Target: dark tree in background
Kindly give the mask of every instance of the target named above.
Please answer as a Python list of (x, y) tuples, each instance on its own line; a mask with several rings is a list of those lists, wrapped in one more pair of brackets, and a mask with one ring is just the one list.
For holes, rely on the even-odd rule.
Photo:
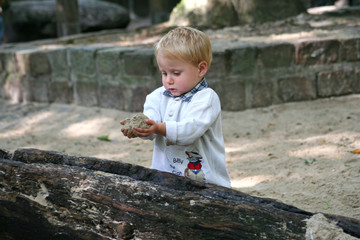
[(76, 0), (57, 0), (56, 2), (56, 6), (57, 28), (57, 33), (58, 37), (66, 36), (68, 35), (77, 34), (81, 32), (80, 28), (79, 9), (78, 1)]

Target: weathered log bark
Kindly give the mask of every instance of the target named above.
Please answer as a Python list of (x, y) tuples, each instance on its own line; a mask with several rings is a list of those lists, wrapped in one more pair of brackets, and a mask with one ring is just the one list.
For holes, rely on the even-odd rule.
[[(69, 156), (61, 153), (28, 149), (20, 149), (11, 154), (0, 150), (0, 239), (106, 239), (185, 239), (305, 239), (306, 219), (310, 218), (313, 214), (271, 199), (253, 197), (237, 191), (212, 185), (200, 183), (189, 179), (130, 164), (93, 158)], [(349, 234), (360, 237), (359, 221), (344, 217), (326, 215), (333, 220)]]

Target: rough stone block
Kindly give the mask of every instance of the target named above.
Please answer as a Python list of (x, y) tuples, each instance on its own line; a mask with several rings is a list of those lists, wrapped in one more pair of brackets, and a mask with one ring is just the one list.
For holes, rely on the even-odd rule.
[(227, 54), (224, 52), (215, 52), (214, 50), (213, 55), (213, 59), (210, 68), (205, 76), (210, 78), (215, 77), (222, 77), (226, 75), (226, 69), (228, 60), (227, 58)]
[(96, 72), (95, 56), (97, 49), (98, 48), (90, 47), (74, 47), (68, 49), (68, 53), (70, 57), (70, 66), (75, 72), (84, 74), (85, 75), (94, 75)]
[(50, 102), (50, 96), (49, 92), (50, 86), (50, 77), (48, 76), (41, 77), (37, 76), (39, 77), (29, 77), (29, 86), (31, 97), (31, 101), (42, 102)]
[(97, 52), (96, 56), (96, 60), (97, 70), (100, 75), (103, 74), (114, 76), (118, 75), (121, 71), (121, 64), (120, 60), (121, 55), (124, 51), (124, 50), (117, 48), (112, 48), (103, 50)]
[(262, 64), (265, 68), (272, 68), (287, 67), (291, 66), (294, 62), (295, 58), (295, 48), (293, 44), (287, 43), (282, 43), (278, 44), (271, 44), (258, 47), (258, 58)]
[(7, 74), (7, 73), (4, 68), (3, 65), (1, 57), (0, 58), (0, 98), (4, 97), (5, 99), (4, 89), (5, 81)]
[(155, 64), (155, 59), (153, 50), (146, 49), (146, 50), (137, 51), (124, 54), (125, 74), (129, 76), (152, 76), (155, 72), (156, 71)]
[(243, 110), (246, 108), (245, 101), (245, 84), (241, 82), (232, 80), (230, 80), (226, 79), (216, 84), (214, 84), (214, 88), (217, 93), (218, 93), (220, 100), (221, 101), (222, 109), (230, 111), (234, 111)]
[(4, 90), (5, 84), (5, 74), (2, 72), (0, 72), (0, 98), (6, 98), (6, 95)]
[(354, 84), (353, 85), (353, 93), (360, 93), (360, 68), (355, 68), (355, 79), (356, 79)]
[(306, 65), (325, 64), (335, 63), (339, 61), (340, 46), (340, 42), (337, 40), (330, 39), (328, 40), (308, 40), (302, 41), (296, 44), (296, 64), (306, 66)]
[(124, 71), (125, 73), (124, 60), (123, 55), (128, 52), (134, 51), (136, 49), (132, 47), (113, 47), (115, 48), (110, 48), (98, 51), (96, 55), (97, 75), (98, 82), (103, 85), (107, 84), (116, 86), (118, 84), (124, 83)]
[(332, 72), (322, 72), (318, 74), (317, 86), (318, 92), (319, 97), (327, 97), (353, 93), (355, 89), (359, 87), (359, 82), (358, 84), (356, 76), (353, 69), (340, 71)]
[(126, 100), (126, 87), (118, 84), (117, 85), (111, 84), (104, 84), (106, 85), (101, 85), (100, 90), (99, 103), (100, 101), (100, 107), (108, 108), (112, 108), (121, 110), (125, 110)]
[(255, 66), (256, 60), (257, 50), (255, 46), (249, 45), (245, 45), (235, 48), (227, 49), (225, 54), (229, 54), (230, 62), (230, 74), (236, 75), (239, 74), (249, 74), (253, 72)]
[(99, 87), (97, 82), (76, 82), (74, 88), (74, 97), (75, 103), (80, 105), (92, 107), (90, 106), (98, 106), (99, 104)]
[(25, 75), (26, 74), (36, 77), (50, 74), (51, 70), (47, 56), (45, 52), (46, 51), (41, 50), (31, 49), (26, 49), (22, 50), (17, 50), (15, 54), (16, 64), (16, 68), (20, 73)]
[(15, 53), (15, 62), (17, 71), (21, 74), (26, 75), (30, 75), (30, 70), (29, 53), (30, 55), (29, 50), (20, 50)]
[(46, 53), (42, 51), (35, 51), (37, 52), (33, 52), (29, 55), (30, 73), (31, 75), (35, 77), (46, 75), (47, 75), (51, 73), (51, 69), (50, 67), (49, 60)]
[(341, 42), (341, 60), (350, 62), (353, 61), (358, 61), (360, 58), (360, 39), (349, 39)]
[(131, 104), (130, 109), (126, 109), (126, 110), (137, 111), (143, 111), (143, 107), (146, 97), (151, 91), (147, 88), (142, 86), (137, 86), (139, 87), (135, 87), (132, 92)]
[(268, 106), (272, 104), (273, 87), (272, 83), (268, 82), (266, 83), (252, 83), (250, 88), (248, 88), (252, 90), (248, 90), (247, 89), (246, 94), (249, 95), (249, 91), (251, 92), (250, 105), (250, 107), (261, 107)]
[(294, 101), (307, 100), (315, 99), (316, 97), (316, 90), (315, 77), (314, 79), (310, 79), (303, 77), (298, 76), (300, 77), (280, 78), (278, 81), (278, 99), (282, 102)]
[(67, 58), (67, 49), (65, 48), (59, 48), (61, 49), (57, 49), (49, 51), (47, 53), (50, 65), (51, 71), (52, 81), (55, 82), (66, 82), (70, 80), (70, 69)]
[(3, 49), (0, 53), (0, 60), (2, 63), (2, 67), (3, 71), (5, 71), (9, 73), (14, 73), (18, 72), (16, 57), (15, 52), (9, 51), (4, 51)]
[(49, 93), (51, 102), (61, 103), (65, 103), (68, 104), (73, 102), (74, 98), (73, 87), (67, 82), (61, 82), (57, 81), (55, 82), (51, 82), (49, 88)]
[(12, 74), (8, 74), (5, 80), (4, 85), (4, 92), (5, 97), (11, 99), (12, 102), (16, 102), (17, 103), (25, 101), (31, 101), (31, 93), (29, 85), (28, 77), (24, 75), (17, 73), (10, 73)]
[(159, 71), (155, 71), (157, 72), (151, 77), (147, 78), (144, 80), (142, 81), (144, 82), (143, 85), (145, 86), (152, 91), (152, 90), (156, 90), (155, 89), (162, 86), (162, 77), (160, 72)]

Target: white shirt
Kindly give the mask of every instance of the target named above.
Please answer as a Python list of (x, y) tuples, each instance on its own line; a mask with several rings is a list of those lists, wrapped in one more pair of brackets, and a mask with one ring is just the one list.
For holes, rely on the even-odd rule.
[(226, 187), (230, 187), (230, 179), (225, 164), (225, 152), (221, 120), (221, 107), (218, 95), (210, 88), (206, 88), (194, 94), (190, 102), (186, 101), (182, 101), (180, 97), (171, 97), (163, 95), (165, 88), (161, 86), (147, 96), (144, 106), (144, 114), (156, 122), (164, 122), (166, 125), (166, 137), (154, 134), (151, 138), (155, 138), (155, 144), (153, 153), (152, 168), (162, 171), (173, 173), (182, 176), (187, 176), (193, 179)]

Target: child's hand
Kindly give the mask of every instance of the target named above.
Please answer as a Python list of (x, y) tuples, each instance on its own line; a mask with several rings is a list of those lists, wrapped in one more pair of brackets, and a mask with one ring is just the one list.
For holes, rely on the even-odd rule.
[(137, 135), (137, 132), (133, 130), (136, 128), (139, 129), (145, 129), (150, 127), (150, 125), (146, 123), (146, 120), (149, 119), (147, 116), (142, 113), (138, 113), (130, 118), (120, 121), (120, 124), (124, 126), (121, 130), (123, 134), (129, 138), (141, 137), (141, 133), (140, 135)]
[(159, 123), (154, 121), (150, 119), (148, 119), (144, 122), (150, 126), (149, 128), (133, 128), (133, 132), (136, 136), (141, 137), (147, 137), (153, 134), (153, 133), (158, 134), (164, 136), (166, 136), (166, 128), (165, 123)]
[(133, 132), (136, 136), (141, 137), (147, 137), (154, 133), (156, 129), (156, 122), (150, 119), (146, 119), (148, 120), (145, 120), (146, 124), (150, 125), (150, 127), (145, 129), (146, 128), (133, 128)]

